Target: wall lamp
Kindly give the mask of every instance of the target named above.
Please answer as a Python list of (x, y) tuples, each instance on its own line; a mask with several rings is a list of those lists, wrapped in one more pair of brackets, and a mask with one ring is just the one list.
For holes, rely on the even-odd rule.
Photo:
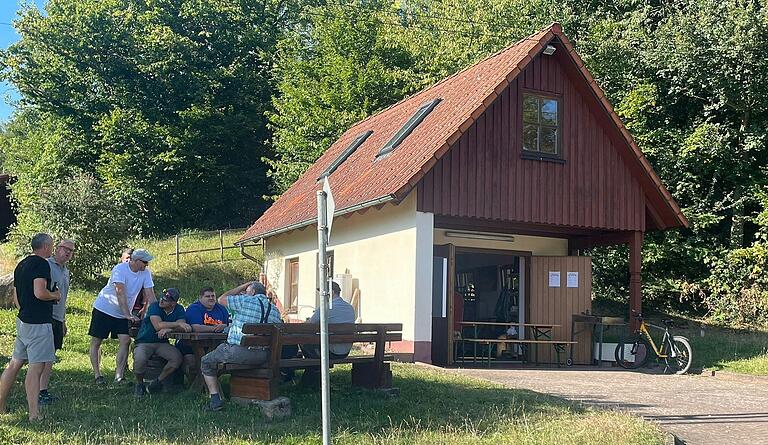
[(515, 239), (514, 236), (508, 235), (484, 234), (482, 233), (465, 232), (446, 231), (445, 234), (446, 237), (461, 238), (483, 240), (514, 242)]
[(548, 44), (543, 51), (543, 54), (549, 56), (555, 53), (556, 49), (556, 47)]

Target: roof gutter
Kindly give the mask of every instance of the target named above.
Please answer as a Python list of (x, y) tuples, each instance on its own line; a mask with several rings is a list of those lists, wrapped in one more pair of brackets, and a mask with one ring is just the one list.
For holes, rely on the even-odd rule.
[[(258, 236), (253, 237), (236, 242), (234, 245), (241, 246), (250, 241), (257, 242), (263, 239), (294, 230), (314, 224), (318, 221), (316, 217), (311, 219), (292, 224), (285, 227), (266, 232)], [(362, 209), (375, 206), (386, 203), (391, 202), (396, 200), (396, 196), (391, 194), (345, 208), (334, 212), (334, 217), (336, 217), (355, 212)]]

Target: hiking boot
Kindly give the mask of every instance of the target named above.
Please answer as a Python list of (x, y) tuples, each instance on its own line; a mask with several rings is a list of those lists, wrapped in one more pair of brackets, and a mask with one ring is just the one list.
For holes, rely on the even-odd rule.
[(138, 383), (135, 385), (134, 396), (137, 398), (143, 398), (147, 393), (147, 391), (143, 383)]
[(101, 386), (105, 385), (106, 383), (106, 382), (103, 376), (99, 376), (95, 378), (95, 384)]

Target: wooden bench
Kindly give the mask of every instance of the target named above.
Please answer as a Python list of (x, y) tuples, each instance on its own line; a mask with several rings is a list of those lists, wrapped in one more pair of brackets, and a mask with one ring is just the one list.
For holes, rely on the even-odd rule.
[(577, 341), (553, 340), (548, 339), (546, 340), (510, 339), (488, 339), (466, 338), (458, 340), (459, 341), (480, 344), (484, 344), (488, 345), (488, 350), (487, 361), (488, 367), (490, 367), (491, 357), (491, 344), (519, 344), (523, 349), (524, 354), (526, 348), (531, 345), (550, 345), (554, 348), (557, 358), (558, 367), (560, 367), (562, 363), (560, 358), (560, 354), (565, 352), (566, 346), (577, 344)]
[[(267, 363), (259, 367), (254, 367), (249, 365), (223, 364), (219, 367), (220, 373), (231, 373), (230, 385), (232, 396), (245, 399), (271, 400), (277, 397), (281, 368), (304, 368), (319, 367), (322, 360), (311, 358), (281, 358), (282, 347), (288, 345), (320, 345), (319, 324), (288, 323), (286, 324), (246, 324), (243, 328), (242, 346), (269, 348), (269, 357)], [(402, 340), (402, 324), (329, 324), (328, 344), (375, 343), (374, 355), (355, 355), (337, 359), (329, 358), (329, 367), (338, 364), (352, 364), (352, 385), (368, 388), (389, 388), (392, 384), (392, 375), (388, 361), (392, 361), (392, 356), (385, 355), (385, 343)]]

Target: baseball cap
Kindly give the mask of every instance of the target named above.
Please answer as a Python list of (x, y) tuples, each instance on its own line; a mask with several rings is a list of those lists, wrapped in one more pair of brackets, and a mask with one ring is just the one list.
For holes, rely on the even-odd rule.
[(178, 301), (180, 297), (180, 293), (178, 289), (174, 288), (167, 288), (169, 289), (164, 289), (163, 292), (162, 299), (168, 301), (178, 302)]
[(135, 249), (131, 255), (131, 259), (134, 260), (138, 260), (148, 262), (152, 261), (154, 258), (147, 250), (143, 249)]

